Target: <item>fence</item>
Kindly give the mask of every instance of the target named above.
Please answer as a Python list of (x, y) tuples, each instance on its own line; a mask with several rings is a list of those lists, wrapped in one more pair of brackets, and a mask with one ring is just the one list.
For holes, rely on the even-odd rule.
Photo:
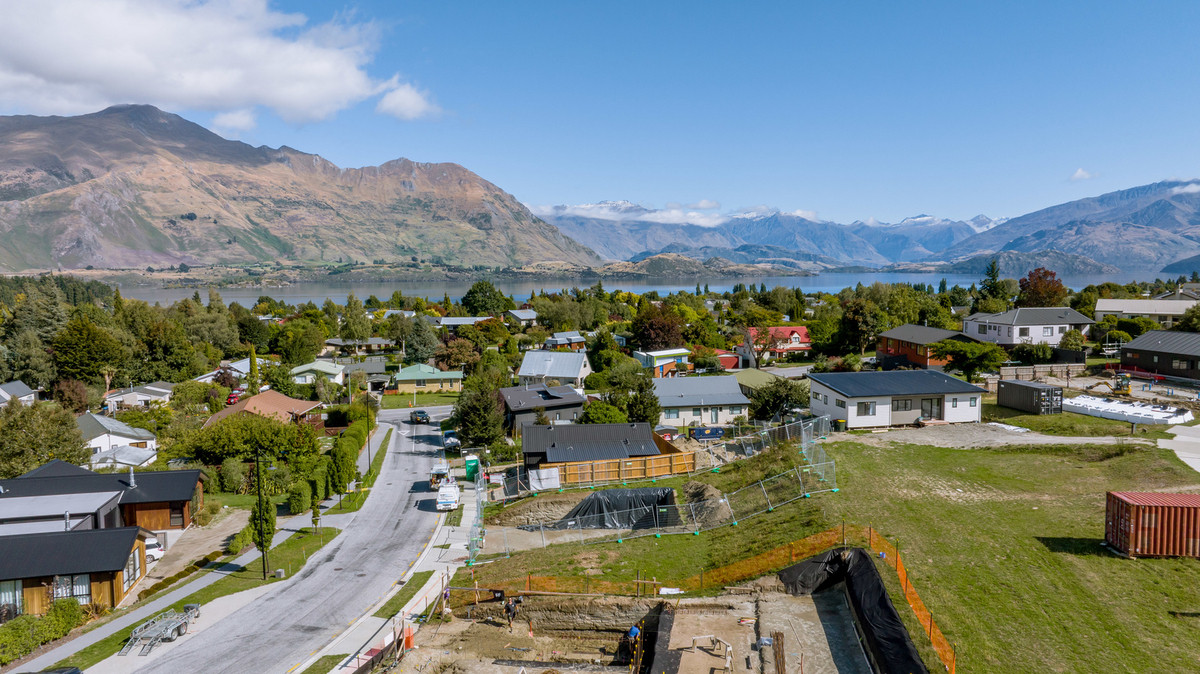
[(1057, 364), (1041, 364), (1029, 366), (1000, 367), (1000, 379), (1040, 380), (1048, 376), (1065, 378), (1069, 377), (1078, 377), (1086, 371), (1086, 365), (1082, 363), (1061, 363)]
[(882, 554), (884, 561), (896, 571), (906, 600), (932, 644), (939, 658), (950, 674), (955, 674), (956, 654), (953, 645), (944, 635), (933, 619), (932, 614), (927, 608), (912, 584), (907, 569), (897, 548), (871, 528), (868, 528), (868, 544), (871, 549)]
[(595, 483), (647, 479), (696, 472), (696, 452), (679, 452), (670, 454), (614, 460), (549, 464), (542, 464), (541, 469), (558, 469), (560, 484), (565, 485), (591, 484)]
[(470, 524), (468, 543), (468, 565), (472, 565), (483, 549), (485, 532), (484, 521), (484, 515), (485, 505), (488, 500), (488, 484), (483, 470), (479, 470), (477, 475), (474, 488), (475, 508), (474, 516)]

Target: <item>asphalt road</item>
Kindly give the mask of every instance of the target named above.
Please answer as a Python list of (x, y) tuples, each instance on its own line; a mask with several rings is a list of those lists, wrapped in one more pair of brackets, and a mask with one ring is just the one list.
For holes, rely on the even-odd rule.
[(379, 422), (394, 424), (396, 431), (373, 492), (355, 518), (292, 581), (282, 584), (208, 628), (190, 636), (164, 658), (136, 671), (175, 674), (182, 672), (230, 673), (271, 672), (284, 673), (333, 639), (373, 605), (419, 556), (436, 523), (436, 494), (428, 490), (428, 472), (440, 454), (435, 423), (448, 413), (448, 408), (428, 408), (435, 425), (409, 425), (408, 410), (382, 410)]

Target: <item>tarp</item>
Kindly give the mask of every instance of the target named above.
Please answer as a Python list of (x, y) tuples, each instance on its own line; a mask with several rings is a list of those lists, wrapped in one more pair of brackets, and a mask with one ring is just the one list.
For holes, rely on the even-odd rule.
[(559, 468), (528, 470), (530, 489), (536, 491), (561, 488)]
[(864, 645), (883, 674), (929, 674), (887, 593), (882, 580), (869, 552), (861, 548), (836, 548), (812, 557), (779, 572), (778, 577), (792, 595), (807, 595), (845, 581), (848, 596), (857, 621), (864, 638)]
[(652, 528), (656, 526), (669, 526), (678, 524), (679, 517), (675, 507), (675, 494), (673, 489), (666, 487), (600, 490), (590, 494), (558, 522), (546, 527), (554, 529), (580, 529), (584, 528), (625, 529)]

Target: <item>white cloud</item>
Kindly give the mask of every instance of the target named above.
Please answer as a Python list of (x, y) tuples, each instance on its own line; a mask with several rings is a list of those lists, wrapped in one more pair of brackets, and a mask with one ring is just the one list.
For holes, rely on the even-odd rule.
[(693, 204), (688, 204), (686, 207), (690, 209), (705, 210), (713, 210), (720, 209), (720, 203), (714, 200), (707, 199), (703, 199)]
[(254, 129), (256, 125), (256, 117), (254, 111), (249, 108), (220, 113), (214, 116), (212, 124), (214, 128), (228, 135), (234, 135)]
[(729, 216), (715, 213), (705, 213), (678, 207), (675, 203), (672, 208), (660, 209), (651, 209), (626, 201), (607, 201), (593, 204), (547, 206), (543, 205), (526, 205), (532, 212), (540, 217), (559, 216), (571, 216), (622, 222), (632, 221), (649, 222), (664, 224), (688, 224), (706, 227), (715, 227), (729, 220)]
[(1073, 182), (1078, 181), (1088, 180), (1096, 177), (1096, 174), (1089, 172), (1082, 168), (1078, 168), (1071, 176), (1069, 180)]
[(287, 122), (300, 123), (327, 119), (339, 111), (382, 93), (384, 112), (408, 119), (435, 111), (423, 93), (397, 79), (375, 80), (366, 71), (379, 40), (375, 25), (339, 17), (332, 22), (310, 26), (306, 15), (272, 10), (266, 0), (40, 0), (36, 2), (6, 3), (0, 27), (0, 108), (7, 112), (74, 114), (94, 111), (115, 103), (149, 103), (168, 108), (184, 108), (221, 113), (228, 129), (245, 129), (256, 107), (272, 110)]
[(1176, 187), (1171, 190), (1172, 194), (1189, 194), (1200, 193), (1200, 182), (1193, 182), (1188, 184)]
[(818, 220), (818, 215), (816, 211), (802, 209), (798, 209), (786, 213), (786, 214), (814, 221)]

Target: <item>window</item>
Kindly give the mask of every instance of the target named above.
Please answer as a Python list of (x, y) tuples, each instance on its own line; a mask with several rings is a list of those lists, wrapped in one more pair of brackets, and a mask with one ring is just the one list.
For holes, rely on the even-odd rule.
[(912, 409), (912, 399), (894, 399), (892, 402), (892, 411), (896, 412), (911, 411)]
[(136, 547), (131, 553), (126, 564), (123, 575), (123, 583), (124, 591), (128, 591), (133, 584), (137, 582), (141, 575), (141, 557)]
[(951, 401), (951, 407), (953, 408), (957, 408), (958, 403), (958, 399), (956, 398), (952, 398)]
[(423, 388), (427, 386), (427, 381), (423, 379), (419, 379), (415, 381), (415, 387), (419, 388)]
[(1067, 330), (1067, 326), (1059, 326), (1058, 329), (1058, 334), (1064, 334)]
[(90, 578), (89, 574), (79, 574), (75, 575), (54, 576), (53, 595), (55, 599), (74, 598), (81, 604), (91, 604), (91, 597)]
[(977, 397), (973, 396), (971, 397), (970, 398), (970, 407), (976, 407), (977, 405)]
[(4, 622), (22, 613), (23, 607), (22, 584), (22, 580), (11, 580), (7, 581), (0, 581), (0, 623)]
[(692, 416), (697, 417), (703, 416), (702, 415), (702, 409), (698, 407), (694, 408), (693, 407), (693, 411)]
[(1159, 357), (1156, 355), (1155, 354), (1152, 358), (1152, 362), (1154, 363), (1158, 363)]
[(839, 399), (835, 399), (835, 406), (839, 408), (846, 408), (846, 402), (843, 400)]
[(1043, 336), (1054, 336), (1054, 326), (1047, 326), (1043, 328)]
[(977, 327), (977, 333), (980, 334), (986, 334), (987, 332), (987, 326), (984, 324), (979, 324)]
[(170, 526), (177, 527), (184, 527), (184, 502), (173, 502), (170, 506)]
[(1183, 370), (1189, 369), (1189, 360), (1184, 360), (1172, 359), (1172, 369)]
[(147, 447), (147, 443), (143, 441), (139, 442), (135, 442), (131, 443), (130, 444), (131, 447), (140, 448), (145, 448)]
[(680, 415), (680, 411), (676, 408), (677, 409), (666, 409), (664, 412), (664, 417), (667, 419), (678, 419)]
[(1018, 329), (1018, 337), (1029, 337), (1029, 327), (1023, 327)]
[(1012, 327), (1008, 327), (1007, 330), (1007, 336), (1011, 337), (1012, 335)]
[(876, 402), (873, 401), (869, 402), (859, 402), (857, 405), (857, 412), (858, 416), (874, 416), (876, 413)]
[(827, 394), (821, 394), (821, 399), (824, 404), (828, 404), (829, 400)]
[(730, 413), (734, 415), (738, 415), (742, 414), (742, 406), (730, 406)]

